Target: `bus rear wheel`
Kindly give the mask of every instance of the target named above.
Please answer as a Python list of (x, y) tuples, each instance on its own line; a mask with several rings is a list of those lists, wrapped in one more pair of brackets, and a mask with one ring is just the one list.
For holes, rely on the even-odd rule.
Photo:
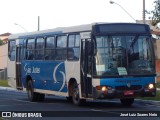
[(37, 101), (44, 101), (45, 97), (45, 94), (38, 93), (38, 97)]
[(29, 80), (27, 83), (27, 89), (28, 97), (29, 101), (33, 102), (36, 101), (43, 101), (45, 97), (45, 95), (43, 94), (34, 92), (33, 84), (32, 80)]
[(128, 98), (124, 99), (120, 99), (122, 105), (127, 106), (131, 106), (133, 104), (134, 100), (134, 98)]
[(71, 96), (67, 97), (66, 98), (68, 102), (73, 102), (73, 100)]
[(72, 99), (74, 104), (79, 106), (83, 105), (86, 101), (85, 99), (80, 99), (79, 92), (78, 84), (75, 82), (74, 81), (72, 88)]

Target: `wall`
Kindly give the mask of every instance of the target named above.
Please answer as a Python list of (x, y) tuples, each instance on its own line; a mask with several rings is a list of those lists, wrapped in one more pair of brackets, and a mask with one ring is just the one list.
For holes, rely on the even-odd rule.
[(0, 69), (4, 69), (7, 68), (7, 64), (8, 54), (8, 44), (3, 44), (5, 45), (0, 46)]
[(157, 41), (156, 39), (154, 43), (156, 43), (154, 45), (156, 57), (156, 67), (157, 81), (159, 81), (160, 83), (160, 41), (158, 38)]
[(156, 40), (156, 50), (157, 56), (156, 54), (157, 59), (160, 59), (160, 40)]

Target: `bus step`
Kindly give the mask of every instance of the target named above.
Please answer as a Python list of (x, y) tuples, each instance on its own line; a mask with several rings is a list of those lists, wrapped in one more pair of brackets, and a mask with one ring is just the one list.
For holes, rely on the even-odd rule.
[(23, 87), (17, 87), (17, 90), (23, 90)]

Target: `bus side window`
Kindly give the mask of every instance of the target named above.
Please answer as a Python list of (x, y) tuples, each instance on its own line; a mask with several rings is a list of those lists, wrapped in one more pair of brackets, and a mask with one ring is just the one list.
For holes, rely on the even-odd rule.
[(68, 47), (67, 56), (68, 54), (67, 59), (70, 60), (79, 60), (80, 52), (80, 35), (69, 35), (68, 42)]
[(36, 56), (36, 60), (43, 60), (44, 56), (44, 38), (37, 38), (36, 43), (36, 50), (35, 54)]
[(67, 36), (58, 36), (57, 39), (56, 54), (56, 58), (54, 59), (59, 60), (65, 60), (67, 56), (66, 57), (67, 51), (66, 53), (67, 41)]
[(27, 51), (26, 58), (28, 60), (33, 60), (34, 58), (34, 56), (32, 52), (31, 51)]
[(53, 36), (49, 37), (47, 37), (46, 40), (45, 55), (45, 60), (54, 60), (55, 58), (55, 37)]
[(27, 44), (27, 48), (26, 53), (27, 51), (26, 55), (26, 59), (29, 60), (33, 60), (35, 56), (34, 54), (35, 52), (35, 39), (28, 39)]
[(15, 49), (16, 51), (15, 47), (16, 49), (16, 44), (15, 40), (13, 41), (9, 41), (8, 54), (9, 58), (11, 61), (15, 61), (15, 51), (16, 53)]

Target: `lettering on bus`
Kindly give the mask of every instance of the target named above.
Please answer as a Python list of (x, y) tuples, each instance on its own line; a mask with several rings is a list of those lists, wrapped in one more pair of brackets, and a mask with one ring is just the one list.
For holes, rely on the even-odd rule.
[(40, 73), (40, 68), (37, 67), (33, 67), (32, 72), (33, 73)]
[(38, 67), (33, 67), (35, 66), (31, 67), (27, 66), (27, 63), (24, 67), (24, 72), (25, 70), (26, 74), (31, 73), (39, 74), (40, 72), (40, 68)]

